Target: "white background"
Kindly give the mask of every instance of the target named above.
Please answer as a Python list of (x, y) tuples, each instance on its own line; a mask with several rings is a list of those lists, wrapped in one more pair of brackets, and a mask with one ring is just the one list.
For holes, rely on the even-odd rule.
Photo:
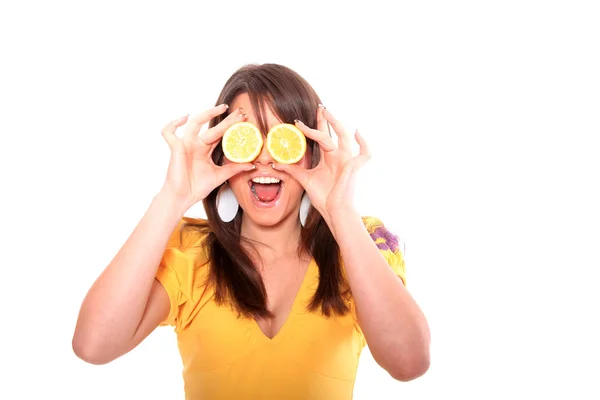
[(244, 63), (278, 62), (296, 70), (314, 86), (328, 108), (350, 129), (359, 128), (372, 147), (374, 158), (362, 173), (356, 200), (363, 214), (376, 215), (407, 241), (408, 286), (429, 319), (432, 334), (431, 368), (423, 377), (408, 383), (395, 382), (364, 353), (356, 380), (355, 399), (525, 399), (538, 398), (599, 399), (598, 269), (600, 265), (599, 158), (600, 114), (600, 16), (591, 1), (423, 1), (397, 4), (393, 11), (387, 2), (371, 0), (365, 3), (339, 2), (149, 2), (3, 2), (0, 8), (0, 64), (1, 284), (0, 399), (183, 399), (180, 361), (172, 328), (160, 328), (134, 351), (105, 366), (90, 366), (73, 356), (70, 344), (78, 310), (86, 291), (131, 232), (163, 181), (169, 153), (159, 131), (169, 121), (187, 113), (196, 113), (213, 105), (225, 80)]

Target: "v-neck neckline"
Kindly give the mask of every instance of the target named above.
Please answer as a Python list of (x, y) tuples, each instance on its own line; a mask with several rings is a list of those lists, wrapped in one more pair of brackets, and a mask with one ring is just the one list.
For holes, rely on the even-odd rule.
[(271, 338), (264, 332), (254, 317), (250, 318), (253, 327), (262, 340), (271, 343), (278, 341), (284, 334), (290, 324), (292, 319), (296, 313), (298, 307), (302, 306), (300, 303), (311, 275), (312, 275), (312, 269), (315, 263), (314, 259), (311, 259), (307, 267), (299, 289), (298, 290), (293, 301), (292, 306), (283, 324), (274, 336)]

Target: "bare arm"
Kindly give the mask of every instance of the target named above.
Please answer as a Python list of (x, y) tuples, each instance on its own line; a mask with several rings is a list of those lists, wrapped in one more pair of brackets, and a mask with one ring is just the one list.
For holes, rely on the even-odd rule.
[[(287, 172), (302, 184), (309, 196), (312, 204), (324, 218), (339, 245), (350, 287), (355, 301), (359, 324), (376, 361), (395, 378), (402, 381), (413, 379), (425, 373), (429, 366), (429, 329), (426, 319), (417, 304), (390, 267), (366, 230), (360, 216), (355, 210), (353, 203), (356, 172), (370, 159), (370, 152), (364, 138), (356, 131), (354, 137), (360, 147), (359, 155), (352, 156), (352, 139), (338, 120), (323, 106), (319, 106), (317, 113), (317, 129), (313, 129), (298, 120), (295, 124), (310, 138), (319, 143), (321, 160), (315, 168), (305, 169), (293, 164), (276, 164), (274, 168)], [(337, 146), (329, 135), (329, 123), (338, 138)]]
[(334, 217), (332, 224), (335, 228), (336, 236), (344, 263), (346, 273), (356, 306), (358, 320), (374, 359), (396, 379), (404, 381), (411, 380), (425, 373), (429, 367), (429, 354), (430, 332), (424, 315), (410, 294), (390, 267), (366, 230), (360, 215), (350, 212)]
[(187, 122), (187, 116), (171, 122), (161, 131), (171, 151), (171, 156), (165, 184), (131, 235), (88, 292), (81, 307), (72, 343), (74, 352), (85, 361), (96, 364), (107, 363), (133, 349), (169, 315), (170, 303), (166, 291), (155, 278), (159, 264), (171, 235), (188, 208), (204, 198), (214, 189), (232, 176), (242, 171), (252, 169), (252, 164), (231, 164), (219, 167), (212, 162), (211, 154), (226, 129), (233, 123), (245, 120), (246, 116), (239, 110), (233, 112), (217, 125), (199, 135), (200, 128), (211, 119), (224, 113), (228, 107), (222, 104), (203, 112), (190, 121), (182, 139), (175, 135), (176, 129)]
[(185, 212), (183, 205), (176, 202), (173, 197), (162, 191), (157, 195), (131, 235), (114, 258), (89, 290), (82, 304), (73, 339), (73, 349), (77, 356), (90, 363), (99, 364), (107, 363), (131, 350), (156, 328), (161, 321), (167, 316), (170, 306), (169, 300), (165, 290), (155, 279), (156, 272), (170, 236)]

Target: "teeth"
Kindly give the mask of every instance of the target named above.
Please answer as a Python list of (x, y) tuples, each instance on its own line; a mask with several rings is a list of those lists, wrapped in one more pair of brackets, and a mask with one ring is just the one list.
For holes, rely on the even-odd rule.
[(252, 182), (262, 184), (267, 184), (280, 183), (280, 180), (273, 177), (257, 177), (252, 179)]

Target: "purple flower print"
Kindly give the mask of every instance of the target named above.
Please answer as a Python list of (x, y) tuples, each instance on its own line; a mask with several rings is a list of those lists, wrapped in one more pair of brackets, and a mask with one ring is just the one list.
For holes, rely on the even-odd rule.
[(384, 227), (378, 227), (374, 232), (370, 234), (371, 238), (375, 241), (380, 238), (382, 238), (386, 241), (384, 242), (377, 243), (377, 247), (381, 250), (389, 250), (395, 253), (398, 251), (399, 243), (398, 237), (389, 231)]

